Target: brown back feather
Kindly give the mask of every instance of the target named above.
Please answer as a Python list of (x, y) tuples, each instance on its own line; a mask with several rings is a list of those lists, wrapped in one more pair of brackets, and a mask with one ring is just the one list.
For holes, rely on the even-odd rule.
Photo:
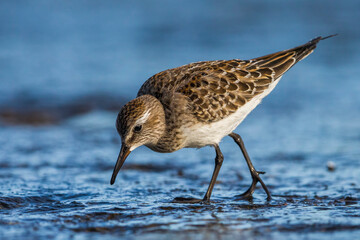
[(249, 60), (238, 60), (240, 59), (229, 60), (209, 61), (193, 63), (161, 72), (153, 76), (145, 82), (139, 91), (138, 96), (145, 94), (153, 95), (161, 101), (164, 92), (177, 92), (182, 94), (188, 98), (190, 110), (199, 121), (208, 122), (214, 122), (222, 119), (232, 113), (268, 88), (270, 84), (277, 80), (295, 64), (312, 53), (319, 41), (326, 38), (318, 37), (301, 46)]

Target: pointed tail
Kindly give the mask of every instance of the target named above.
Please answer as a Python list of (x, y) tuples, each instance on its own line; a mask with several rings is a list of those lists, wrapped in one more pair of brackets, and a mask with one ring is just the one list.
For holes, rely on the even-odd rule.
[(296, 47), (260, 57), (251, 60), (253, 64), (261, 68), (266, 67), (274, 69), (275, 73), (275, 80), (283, 74), (298, 62), (305, 58), (310, 54), (311, 54), (316, 47), (318, 42), (335, 36), (338, 34), (333, 34), (333, 35), (322, 37), (321, 36), (313, 39), (305, 44)]

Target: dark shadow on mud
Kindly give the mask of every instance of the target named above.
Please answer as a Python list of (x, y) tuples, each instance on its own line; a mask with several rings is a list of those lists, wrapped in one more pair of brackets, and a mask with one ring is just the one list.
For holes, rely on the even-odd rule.
[(98, 94), (97, 95), (93, 95), (78, 97), (71, 99), (54, 99), (50, 96), (44, 99), (35, 97), (18, 96), (12, 100), (0, 104), (0, 122), (11, 125), (50, 125), (59, 123), (69, 118), (96, 110), (119, 111), (121, 107), (126, 101), (123, 97)]

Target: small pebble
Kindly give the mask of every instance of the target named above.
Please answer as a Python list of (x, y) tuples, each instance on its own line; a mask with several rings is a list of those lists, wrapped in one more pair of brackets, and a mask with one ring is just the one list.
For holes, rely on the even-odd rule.
[(332, 161), (328, 161), (327, 163), (327, 167), (328, 171), (335, 171), (336, 166), (334, 162)]

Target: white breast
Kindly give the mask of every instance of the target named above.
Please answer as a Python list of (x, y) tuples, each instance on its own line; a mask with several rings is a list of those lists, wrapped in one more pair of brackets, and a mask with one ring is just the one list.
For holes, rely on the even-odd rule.
[(195, 125), (189, 127), (185, 127), (182, 129), (183, 133), (186, 138), (185, 142), (184, 147), (191, 148), (199, 148), (207, 145), (211, 145), (218, 144), (222, 138), (233, 132), (236, 128), (255, 107), (260, 103), (262, 99), (270, 93), (276, 86), (280, 79), (280, 78), (270, 84), (269, 88), (262, 93), (256, 96), (250, 101), (243, 106), (239, 108), (236, 112), (221, 120), (210, 124), (199, 123)]

